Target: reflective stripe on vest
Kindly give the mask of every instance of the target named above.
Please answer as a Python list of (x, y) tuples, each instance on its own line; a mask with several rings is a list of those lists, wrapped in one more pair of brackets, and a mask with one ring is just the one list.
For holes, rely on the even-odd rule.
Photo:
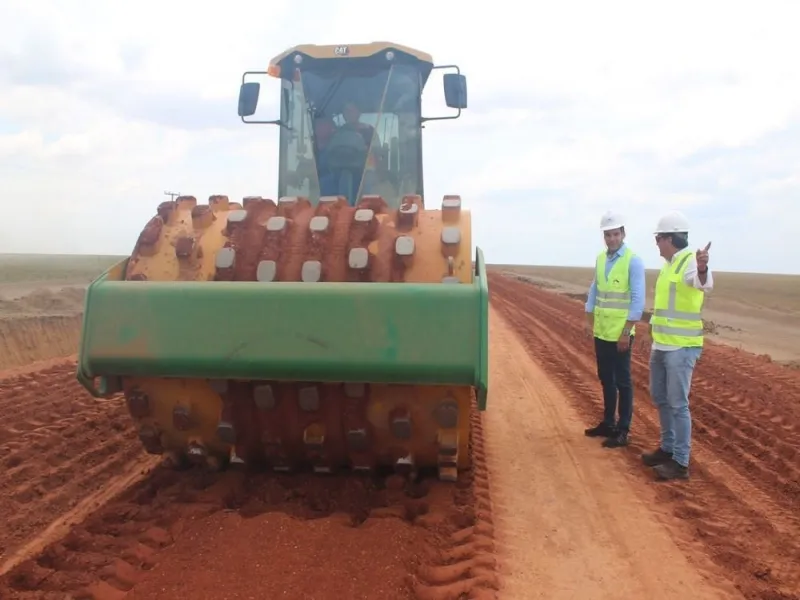
[(650, 322), (653, 340), (658, 343), (683, 347), (703, 346), (703, 333), (702, 308), (704, 300), (704, 292), (684, 283), (683, 278), (692, 250), (688, 250), (682, 255), (678, 255), (677, 263), (668, 263), (663, 266), (656, 283), (654, 309)]
[[(608, 278), (605, 274), (606, 264), (608, 258), (606, 252), (601, 252), (598, 256), (596, 262), (596, 273), (595, 277), (597, 290), (594, 312), (594, 323), (593, 334), (600, 339), (615, 342), (619, 340), (626, 323), (630, 308), (631, 298), (629, 280), (629, 269), (631, 260), (634, 255), (630, 249), (626, 249), (625, 253), (617, 260), (609, 271)], [(631, 328), (631, 335), (635, 335), (634, 328)]]

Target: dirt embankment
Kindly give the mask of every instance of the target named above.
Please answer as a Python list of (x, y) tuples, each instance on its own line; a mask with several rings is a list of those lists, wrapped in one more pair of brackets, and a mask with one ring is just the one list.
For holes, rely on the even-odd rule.
[[(746, 598), (800, 599), (800, 485), (800, 373), (734, 348), (707, 342), (695, 372), (692, 391), (693, 441), (692, 480), (680, 485), (654, 485), (660, 509), (667, 510), (665, 524), (683, 523), (675, 531), (689, 553), (700, 544)], [(584, 334), (585, 320), (581, 303), (535, 286), (498, 275), (490, 275), (491, 302), (518, 331), (529, 353), (564, 387), (587, 424), (595, 424), (602, 415), (602, 397), (597, 377), (591, 339)], [(631, 470), (649, 482), (653, 475), (640, 463), (640, 453), (654, 448), (659, 438), (658, 416), (648, 391), (650, 339), (646, 327), (639, 327), (634, 345), (632, 370), (635, 388), (635, 410), (631, 444), (624, 452)]]
[(0, 371), (15, 367), (23, 366), (36, 361), (67, 356), (75, 354), (78, 349), (82, 317), (80, 314), (70, 316), (40, 316), (9, 318), (0, 318)]
[(17, 317), (73, 315), (82, 312), (86, 286), (82, 285), (54, 286), (42, 283), (40, 288), (34, 283), (22, 285), (12, 286), (0, 286), (0, 317)]
[(43, 287), (31, 290), (26, 288), (21, 296), (13, 293), (16, 288), (0, 287), (0, 371), (29, 364), (38, 361), (72, 355), (77, 352), (79, 344), (85, 286), (71, 286)]

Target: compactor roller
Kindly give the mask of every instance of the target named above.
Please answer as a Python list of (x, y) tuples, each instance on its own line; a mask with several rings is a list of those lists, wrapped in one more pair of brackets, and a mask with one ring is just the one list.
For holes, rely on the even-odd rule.
[[(242, 81), (238, 111), (244, 122), (273, 123), (280, 127), (280, 155), (277, 200), (246, 196), (240, 203), (218, 194), (201, 204), (193, 195), (162, 203), (141, 233), (130, 257), (113, 266), (90, 285), (86, 297), (77, 378), (97, 398), (123, 393), (144, 447), (150, 453), (167, 455), (178, 464), (194, 461), (220, 468), (232, 460), (284, 471), (307, 468), (323, 473), (347, 469), (367, 472), (383, 466), (402, 470), (435, 469), (441, 479), (452, 480), (469, 464), (470, 410), (486, 407), (488, 353), (488, 290), (482, 250), (472, 251), (470, 214), (457, 195), (445, 196), (435, 210), (425, 206), (422, 175), (421, 126), (420, 97), (433, 65), (429, 55), (395, 44), (379, 42), (349, 46), (296, 46), (273, 59), (266, 74), (280, 79), (280, 118), (272, 121), (245, 120), (255, 114), (260, 84)], [(459, 110), (466, 107), (466, 80), (457, 73), (444, 75), (446, 104)]]

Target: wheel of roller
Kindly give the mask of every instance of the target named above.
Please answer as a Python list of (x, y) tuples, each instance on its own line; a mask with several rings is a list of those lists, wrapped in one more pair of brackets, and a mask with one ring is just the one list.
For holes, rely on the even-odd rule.
[[(366, 196), (353, 208), (344, 197), (323, 197), (315, 207), (303, 197), (283, 197), (277, 202), (259, 197), (246, 197), (240, 205), (223, 196), (211, 196), (207, 205), (199, 205), (194, 197), (185, 196), (163, 203), (139, 236), (124, 277), (131, 281), (172, 281), (347, 282), (468, 284), (472, 282), (471, 221), (458, 196), (445, 196), (439, 210), (425, 210), (422, 197), (410, 195), (394, 210), (380, 196)], [(185, 380), (130, 378), (123, 383), (127, 395), (146, 394), (152, 407), (147, 416), (137, 418), (162, 452), (183, 453), (193, 460), (263, 462), (280, 471), (308, 463), (318, 472), (329, 472), (343, 466), (366, 472), (382, 464), (400, 469), (437, 468), (440, 478), (452, 480), (469, 464), (468, 440), (472, 390), (468, 387), (379, 385), (362, 382), (343, 384)]]

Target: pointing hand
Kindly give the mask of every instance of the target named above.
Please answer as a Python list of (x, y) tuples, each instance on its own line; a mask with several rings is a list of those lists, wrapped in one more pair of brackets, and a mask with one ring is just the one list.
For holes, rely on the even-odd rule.
[(699, 271), (700, 270), (705, 270), (707, 267), (709, 259), (709, 250), (711, 246), (711, 241), (702, 249), (698, 249), (696, 253), (696, 258)]

